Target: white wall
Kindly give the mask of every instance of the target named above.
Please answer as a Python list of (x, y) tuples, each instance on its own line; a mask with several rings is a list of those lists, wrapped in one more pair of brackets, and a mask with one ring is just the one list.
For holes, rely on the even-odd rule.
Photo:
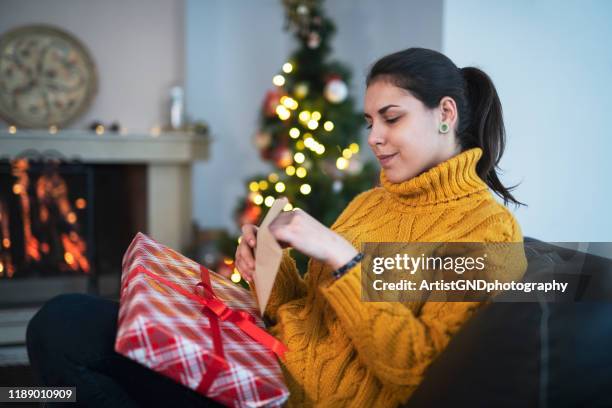
[(357, 104), (362, 110), (365, 91), (365, 78), (370, 67), (376, 60), (388, 54), (411, 47), (421, 47), (434, 49), (440, 51), (442, 44), (442, 22), (443, 0), (385, 0), (381, 1), (363, 0), (328, 0), (326, 9), (337, 25), (337, 31), (334, 42), (334, 57), (348, 64), (353, 70), (353, 79), (352, 83)]
[[(501, 165), (506, 171), (503, 180), (508, 184), (522, 182), (516, 190), (516, 197), (530, 205), (515, 212), (525, 235), (548, 241), (612, 241), (612, 219), (610, 215), (612, 162), (612, 137), (610, 133), (610, 108), (612, 104), (612, 47), (612, 1), (580, 1), (524, 0), (497, 2), (478, 0), (446, 0), (444, 10), (443, 51), (460, 66), (476, 65), (488, 72), (496, 84), (503, 106), (509, 144)], [(612, 244), (607, 244), (607, 250), (612, 252)]]
[[(192, 117), (206, 119), (210, 124), (214, 140), (210, 161), (196, 165), (194, 181), (194, 216), (201, 226), (235, 228), (232, 212), (240, 195), (244, 194), (244, 179), (268, 167), (260, 159), (250, 139), (257, 129), (258, 112), (266, 90), (272, 88), (271, 80), (289, 56), (295, 45), (291, 35), (283, 31), (284, 13), (281, 0), (235, 0), (230, 2), (219, 0), (186, 0), (187, 108)], [(420, 46), (441, 49), (442, 0), (429, 1), (373, 0), (329, 0), (326, 4), (327, 14), (335, 21), (337, 28), (332, 57), (348, 64), (353, 70), (353, 93), (359, 106), (363, 105), (364, 81), (367, 68), (380, 56), (412, 46)]]
[(21, 25), (39, 23), (55, 25), (74, 34), (89, 50), (97, 66), (99, 79), (99, 90), (89, 110), (70, 127), (83, 128), (95, 120), (107, 123), (117, 120), (130, 131), (148, 131), (151, 127), (166, 123), (167, 103), (170, 85), (183, 83), (184, 73), (184, 36), (183, 32), (184, 10), (184, 0), (52, 0), (0, 0), (0, 33)]
[(218, 227), (235, 228), (232, 215), (239, 196), (244, 194), (244, 179), (248, 176), (262, 171), (266, 168), (259, 159), (257, 150), (252, 143), (252, 137), (257, 129), (258, 113), (266, 91), (273, 87), (271, 79), (285, 61), (290, 51), (289, 37), (283, 34), (283, 13), (279, 0), (261, 0), (256, 2), (245, 0), (227, 2), (222, 0), (186, 0), (186, 35), (187, 109), (191, 117), (206, 120), (210, 126), (212, 137), (210, 160), (196, 165), (194, 169), (194, 216), (199, 225), (207, 228)]

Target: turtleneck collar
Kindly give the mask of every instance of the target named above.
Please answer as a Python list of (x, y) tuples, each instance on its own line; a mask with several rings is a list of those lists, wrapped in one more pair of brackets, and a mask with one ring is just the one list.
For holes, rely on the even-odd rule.
[(412, 206), (430, 205), (450, 201), (481, 191), (488, 189), (487, 184), (477, 175), (476, 166), (482, 155), (482, 149), (477, 147), (462, 152), (446, 161), (441, 163), (413, 178), (399, 183), (393, 183), (387, 179), (383, 168), (380, 174), (380, 182), (383, 188), (403, 203)]

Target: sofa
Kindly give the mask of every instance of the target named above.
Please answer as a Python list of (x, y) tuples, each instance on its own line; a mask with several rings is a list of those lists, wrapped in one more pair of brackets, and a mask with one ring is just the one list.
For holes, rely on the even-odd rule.
[(524, 245), (529, 267), (525, 274), (525, 280), (536, 280), (547, 274), (556, 273), (566, 265), (578, 262), (575, 290), (566, 298), (558, 301), (494, 302), (487, 304), (454, 335), (445, 351), (438, 356), (427, 370), (424, 379), (405, 406), (410, 408), (421, 407), (612, 407), (612, 260), (571, 249), (562, 248), (527, 237)]

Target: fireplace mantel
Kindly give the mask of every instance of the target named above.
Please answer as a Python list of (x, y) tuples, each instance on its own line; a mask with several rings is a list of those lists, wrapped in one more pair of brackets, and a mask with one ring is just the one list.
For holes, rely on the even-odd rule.
[(209, 136), (205, 135), (178, 133), (142, 134), (124, 134), (108, 132), (101, 134), (89, 131), (65, 130), (54, 133), (37, 130), (16, 130), (13, 134), (6, 129), (0, 131), (0, 159), (10, 159), (20, 156), (35, 157), (39, 154), (71, 160), (75, 159), (86, 164), (130, 164), (147, 165), (147, 234), (162, 243), (178, 250), (183, 250), (191, 243), (192, 221), (192, 185), (191, 178), (193, 162), (208, 159)]
[(53, 134), (47, 131), (33, 130), (18, 130), (13, 133), (3, 130), (0, 134), (0, 158), (12, 158), (30, 151), (41, 153), (48, 152), (52, 154), (57, 151), (65, 158), (69, 160), (75, 159), (87, 163), (125, 164), (148, 163), (190, 163), (196, 160), (205, 160), (208, 156), (208, 147), (209, 139), (207, 135), (200, 135), (180, 133), (140, 134), (124, 134), (108, 132), (99, 135), (90, 131), (69, 130), (61, 131)]

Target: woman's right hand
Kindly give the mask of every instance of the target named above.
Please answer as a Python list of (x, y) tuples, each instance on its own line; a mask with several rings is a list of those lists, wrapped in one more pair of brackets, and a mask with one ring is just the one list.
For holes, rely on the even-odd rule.
[(254, 250), (256, 245), (257, 233), (258, 227), (252, 224), (244, 224), (242, 227), (242, 236), (239, 244), (236, 250), (235, 259), (235, 265), (243, 278), (250, 282), (252, 281), (255, 268), (255, 259)]

